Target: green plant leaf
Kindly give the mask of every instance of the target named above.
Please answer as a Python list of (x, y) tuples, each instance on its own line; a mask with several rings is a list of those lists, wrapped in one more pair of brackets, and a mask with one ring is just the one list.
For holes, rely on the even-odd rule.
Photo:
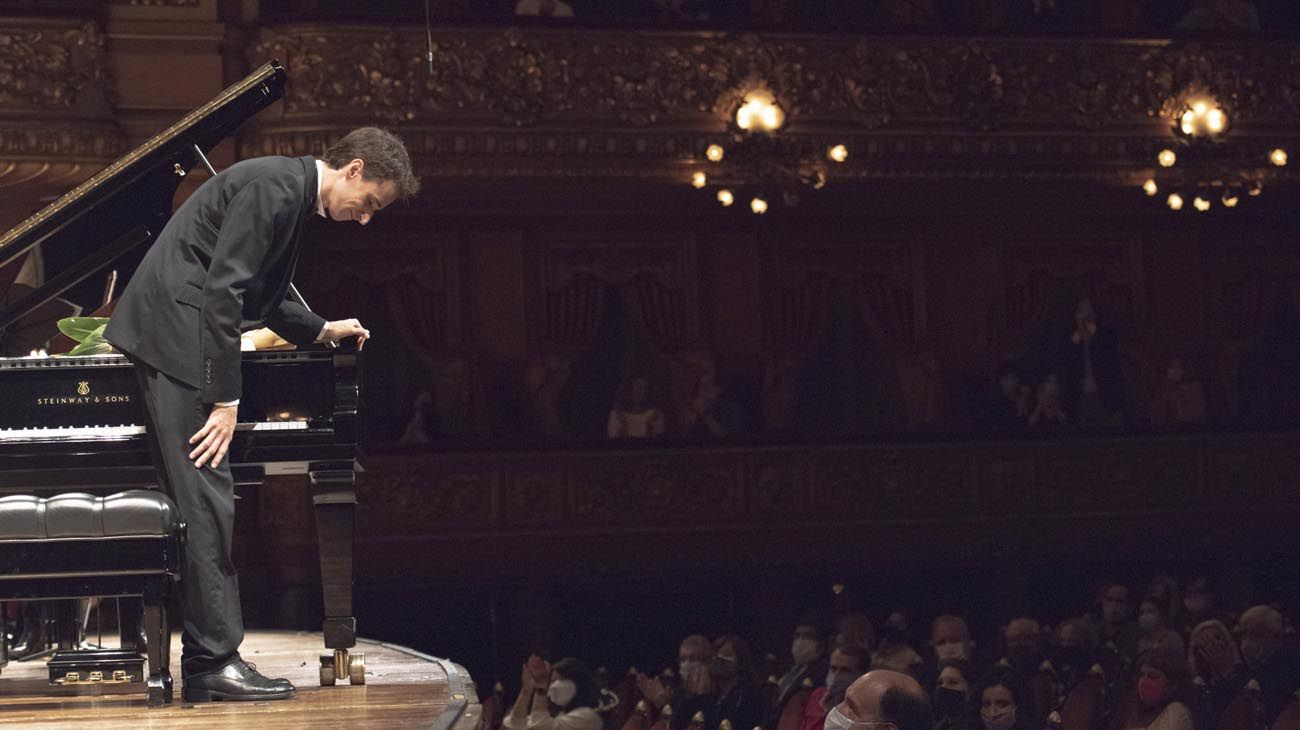
[(68, 317), (59, 320), (56, 325), (61, 333), (78, 342), (85, 342), (87, 338), (97, 333), (102, 336), (103, 330), (109, 319), (105, 317)]
[(79, 344), (66, 354), (70, 356), (85, 355), (95, 355), (108, 354), (113, 351), (112, 345), (101, 337), (91, 338)]

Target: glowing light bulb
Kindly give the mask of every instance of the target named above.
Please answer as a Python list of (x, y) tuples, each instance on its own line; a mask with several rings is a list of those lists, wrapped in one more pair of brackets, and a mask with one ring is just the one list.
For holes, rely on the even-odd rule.
[(738, 109), (736, 115), (736, 123), (739, 128), (747, 131), (751, 129), (753, 125), (753, 115), (754, 111), (750, 104), (745, 104)]
[(707, 185), (707, 175), (702, 171), (696, 171), (692, 177), (692, 184), (694, 188), (701, 189)]
[(754, 197), (751, 201), (751, 208), (752, 212), (758, 215), (761, 215), (767, 212), (768, 208), (768, 203), (762, 197)]
[(773, 103), (765, 106), (761, 109), (760, 116), (762, 126), (769, 131), (774, 131), (778, 129), (783, 125), (784, 119), (784, 113), (779, 106)]
[(1193, 204), (1195, 209), (1201, 212), (1209, 211), (1211, 205), (1210, 201), (1202, 197), (1198, 196), (1194, 198)]
[(1193, 134), (1195, 130), (1195, 124), (1196, 118), (1194, 112), (1189, 109), (1182, 114), (1180, 122), (1180, 128), (1183, 133), (1187, 135)]
[(1208, 109), (1207, 104), (1204, 100), (1198, 100), (1193, 104), (1192, 109), (1197, 116), (1204, 116), (1207, 112)]
[(1157, 156), (1157, 160), (1160, 166), (1168, 168), (1173, 166), (1176, 163), (1177, 157), (1174, 151), (1170, 149), (1162, 149)]
[(707, 159), (713, 162), (718, 162), (722, 160), (724, 156), (724, 151), (721, 145), (715, 144), (711, 144), (706, 149), (706, 155)]
[(734, 194), (728, 189), (722, 189), (717, 192), (717, 199), (720, 204), (725, 207), (731, 206), (734, 202)]
[(1206, 116), (1206, 127), (1209, 132), (1216, 134), (1224, 131), (1227, 125), (1227, 116), (1220, 108), (1214, 108), (1209, 111)]
[(1254, 181), (1248, 191), (1248, 196), (1256, 197), (1262, 194), (1262, 183), (1258, 181)]
[(1142, 188), (1146, 195), (1151, 196), (1155, 196), (1159, 191), (1156, 181), (1153, 179), (1148, 179), (1143, 183)]
[(827, 152), (829, 159), (838, 163), (844, 162), (847, 158), (848, 152), (846, 146), (842, 144), (838, 144), (829, 148)]
[(1184, 204), (1183, 198), (1177, 193), (1173, 193), (1168, 196), (1167, 201), (1169, 208), (1176, 211), (1182, 209)]
[(1288, 161), (1288, 155), (1286, 151), (1280, 148), (1272, 150), (1269, 154), (1269, 161), (1274, 165), (1280, 167), (1285, 166)]
[(1228, 208), (1236, 207), (1239, 201), (1239, 197), (1234, 193), (1228, 192), (1223, 195), (1222, 201), (1223, 205)]

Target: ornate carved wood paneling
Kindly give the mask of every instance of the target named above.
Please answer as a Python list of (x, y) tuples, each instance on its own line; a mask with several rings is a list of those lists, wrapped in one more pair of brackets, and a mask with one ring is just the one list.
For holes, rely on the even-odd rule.
[[(1299, 518), (1300, 433), (1280, 433), (995, 442), (940, 442), (827, 446), (703, 449), (607, 449), (498, 453), (493, 455), (385, 452), (371, 455), (360, 487), (362, 518), (369, 528), (359, 536), (369, 581), (383, 582), (392, 570), (416, 580), (489, 570), (502, 579), (575, 570), (590, 573), (720, 566), (792, 565), (809, 555), (829, 556), (835, 550), (889, 548), (904, 534), (912, 541), (925, 532), (931, 549), (945, 549), (939, 536), (956, 530), (972, 540), (1028, 549), (1016, 542), (1051, 535), (1051, 551), (1070, 544), (1102, 545), (1110, 537), (1132, 542), (1132, 524), (1149, 523), (1147, 535), (1173, 540), (1190, 539), (1206, 524), (1227, 520), (1274, 531)], [(419, 567), (382, 557), (397, 547), (424, 560)], [(528, 548), (526, 565), (501, 557)]]
[(44, 191), (64, 191), (125, 151), (125, 136), (114, 121), (110, 105), (112, 83), (108, 76), (104, 33), (96, 22), (73, 17), (68, 19), (25, 18), (0, 20), (0, 189), (25, 184), (24, 195), (34, 199)]
[(712, 135), (721, 134), (730, 99), (754, 84), (769, 86), (791, 116), (787, 134), (806, 136), (813, 147), (841, 137), (853, 148), (848, 174), (864, 178), (967, 175), (1116, 180), (1145, 164), (1169, 131), (1156, 117), (1172, 98), (1195, 86), (1210, 91), (1229, 109), (1237, 129), (1294, 138), (1300, 114), (1300, 50), (1288, 43), (1192, 43), (1161, 41), (875, 38), (702, 33), (631, 34), (553, 30), (462, 29), (434, 32), (432, 72), (426, 64), (423, 28), (305, 24), (266, 27), (246, 51), (250, 63), (278, 56), (291, 71), (289, 90), (280, 118), (268, 118), (244, 140), (249, 153), (315, 150), (352, 125), (378, 119), (403, 128), (428, 169), (449, 176), (563, 176), (590, 174), (676, 179), (680, 159), (699, 154)]

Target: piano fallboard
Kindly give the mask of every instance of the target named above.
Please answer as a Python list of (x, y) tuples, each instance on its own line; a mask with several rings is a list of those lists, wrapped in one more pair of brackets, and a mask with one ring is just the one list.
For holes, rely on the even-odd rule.
[[(131, 363), (120, 355), (0, 359), (0, 491), (55, 489), (116, 489), (153, 485), (156, 481), (145, 440), (145, 420)], [(255, 484), (268, 474), (303, 473), (324, 469), (351, 469), (356, 453), (357, 378), (355, 352), (311, 350), (287, 352), (243, 352), (243, 391), (238, 412), (238, 427), (228, 455), (237, 483)]]

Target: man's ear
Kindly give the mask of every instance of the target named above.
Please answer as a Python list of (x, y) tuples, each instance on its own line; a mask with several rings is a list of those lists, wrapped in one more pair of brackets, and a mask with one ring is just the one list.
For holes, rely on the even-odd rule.
[(348, 165), (348, 176), (351, 177), (361, 175), (364, 165), (364, 161), (358, 158), (357, 158), (350, 161)]

